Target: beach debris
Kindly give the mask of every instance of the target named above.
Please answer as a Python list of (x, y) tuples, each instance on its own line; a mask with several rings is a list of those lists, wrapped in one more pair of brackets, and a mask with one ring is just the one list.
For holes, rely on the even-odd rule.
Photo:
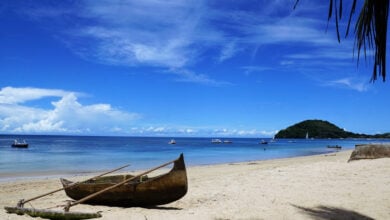
[(349, 161), (364, 159), (373, 159), (390, 157), (390, 144), (360, 144), (355, 146), (355, 149), (351, 154)]

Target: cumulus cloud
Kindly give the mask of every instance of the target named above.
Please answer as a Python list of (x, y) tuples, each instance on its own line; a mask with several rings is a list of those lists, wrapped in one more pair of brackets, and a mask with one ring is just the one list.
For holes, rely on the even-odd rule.
[[(197, 127), (178, 125), (161, 125), (137, 126), (136, 121), (141, 119), (141, 114), (122, 111), (107, 104), (103, 103), (84, 105), (78, 100), (80, 94), (85, 96), (85, 94), (76, 92), (52, 89), (30, 88), (23, 88), (5, 87), (0, 90), (0, 131), (4, 133), (54, 134), (75, 134), (108, 135), (124, 135), (147, 136), (178, 136), (211, 137), (215, 136), (222, 137), (263, 137), (275, 135), (276, 131), (261, 131), (254, 129), (231, 129), (225, 128), (215, 129), (211, 129), (207, 127)], [(45, 108), (33, 106), (29, 106), (28, 102), (34, 100), (40, 100), (49, 97), (56, 99), (50, 102), (50, 108)]]
[(158, 126), (143, 126), (132, 127), (129, 131), (129, 135), (140, 136), (152, 136), (175, 137), (250, 137), (254, 138), (263, 137), (271, 137), (275, 135), (277, 131), (263, 131), (255, 129), (241, 129), (219, 128), (210, 128), (207, 126), (201, 127), (197, 127), (178, 125), (169, 125), (171, 126), (163, 125)]
[[(120, 132), (118, 131), (126, 132), (130, 124), (135, 120), (140, 118), (140, 114), (124, 112), (112, 107), (110, 104), (100, 104), (84, 105), (79, 102), (77, 95), (82, 93), (59, 90), (32, 88), (18, 88), (6, 87), (0, 90), (0, 130), (4, 132), (29, 133), (89, 133), (96, 134), (113, 131)], [(28, 101), (41, 99), (47, 97), (54, 97), (59, 99), (50, 103), (52, 107), (48, 109), (36, 107), (31, 107), (24, 103)]]

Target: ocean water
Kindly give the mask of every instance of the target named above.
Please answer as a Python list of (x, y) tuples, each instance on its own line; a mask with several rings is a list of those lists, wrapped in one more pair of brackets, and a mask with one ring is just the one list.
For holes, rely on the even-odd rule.
[[(303, 139), (291, 140), (278, 140), (271, 142), (271, 139), (263, 139), (270, 141), (267, 145), (259, 144), (262, 139), (250, 138), (221, 138), (221, 140), (232, 140), (230, 144), (225, 143), (217, 144), (211, 143), (211, 138), (175, 138), (177, 144), (173, 145), (168, 144), (171, 138), (161, 137), (118, 137), (72, 136), (28, 136), (0, 135), (0, 180), (17, 176), (27, 176), (39, 173), (46, 174), (78, 174), (86, 172), (107, 171), (124, 165), (131, 164), (125, 170), (132, 171), (154, 167), (177, 158), (183, 152), (187, 166), (240, 162), (281, 158), (330, 153), (337, 150), (325, 147), (329, 145), (339, 145), (346, 149), (354, 149), (355, 144), (382, 142), (390, 143), (390, 140), (345, 139), (341, 140), (332, 139), (326, 140), (307, 140)], [(25, 149), (11, 147), (14, 139), (25, 140), (29, 143), (29, 147)]]

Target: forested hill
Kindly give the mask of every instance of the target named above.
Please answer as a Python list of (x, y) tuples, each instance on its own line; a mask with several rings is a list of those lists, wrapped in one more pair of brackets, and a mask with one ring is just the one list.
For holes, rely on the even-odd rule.
[(390, 133), (375, 135), (358, 134), (356, 133), (346, 131), (331, 123), (327, 121), (319, 120), (306, 120), (279, 131), (275, 136), (275, 138), (306, 138), (306, 134), (308, 134), (309, 138), (314, 138), (318, 139), (327, 138), (390, 138)]

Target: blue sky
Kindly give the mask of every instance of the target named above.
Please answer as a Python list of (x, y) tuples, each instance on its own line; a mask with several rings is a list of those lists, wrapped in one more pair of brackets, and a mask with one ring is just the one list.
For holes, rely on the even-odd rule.
[[(388, 114), (390, 86), (380, 80), (370, 83), (372, 64), (370, 57), (365, 62), (363, 57), (358, 67), (353, 54), (353, 38), (345, 38), (339, 45), (335, 32), (334, 21), (327, 23), (328, 1), (315, 1), (301, 0), (296, 10), (292, 10), (296, 0), (256, 1), (151, 0), (137, 1), (126, 0), (35, 1), (7, 0), (0, 3), (0, 133), (11, 134), (127, 135), (132, 136), (165, 136), (169, 137), (188, 136), (217, 137), (271, 137), (279, 130), (306, 119), (318, 119), (327, 120), (349, 131), (369, 134), (389, 132), (390, 115)], [(345, 10), (341, 25), (345, 26), (349, 2), (343, 1)]]

